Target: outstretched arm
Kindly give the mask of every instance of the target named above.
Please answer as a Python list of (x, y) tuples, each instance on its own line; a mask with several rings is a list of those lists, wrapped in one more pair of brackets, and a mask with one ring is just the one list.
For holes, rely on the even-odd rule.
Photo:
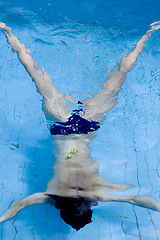
[(104, 194), (100, 193), (98, 197), (98, 201), (106, 202), (110, 201), (123, 202), (127, 202), (131, 204), (136, 205), (147, 208), (158, 211), (160, 211), (160, 203), (154, 200), (152, 197), (146, 196), (141, 195), (140, 197), (139, 195), (133, 196), (119, 196), (107, 194)]
[(50, 202), (50, 198), (47, 194), (43, 193), (35, 193), (21, 200), (18, 200), (12, 203), (11, 207), (0, 217), (0, 222), (3, 222), (11, 218), (12, 218), (18, 214), (20, 210), (21, 210), (32, 205), (39, 204), (49, 203)]
[(1, 22), (0, 24), (0, 28), (5, 35), (8, 41), (8, 43), (12, 46), (13, 50), (13, 51), (17, 52), (18, 57), (21, 62), (29, 74), (35, 82), (38, 92), (43, 96), (44, 104), (44, 110), (47, 116), (47, 112), (54, 117), (58, 114), (58, 118), (62, 119), (62, 116), (66, 118), (68, 118), (68, 113), (66, 105), (66, 99), (73, 102), (75, 101), (72, 98), (68, 96), (64, 96), (61, 92), (56, 89), (51, 78), (48, 73), (44, 71), (32, 57), (30, 53), (29, 49), (26, 48), (24, 44), (20, 43), (20, 42), (17, 38), (17, 37), (12, 34), (12, 30), (3, 23)]
[(159, 29), (160, 29), (160, 25), (156, 25), (154, 24), (160, 23), (160, 21), (152, 24), (150, 25), (152, 26), (151, 30), (147, 31), (145, 35), (138, 41), (135, 48), (128, 55), (124, 55), (122, 58), (118, 69), (109, 73), (108, 76), (108, 80), (101, 86), (102, 90), (100, 93), (96, 94), (91, 98), (86, 100), (83, 102), (86, 106), (86, 110), (84, 116), (86, 118), (90, 118), (94, 120), (101, 121), (103, 120), (104, 116), (103, 114), (106, 113), (115, 106), (116, 102), (116, 97), (119, 92), (121, 89), (123, 83), (126, 79), (126, 74), (130, 71), (131, 71), (139, 55), (142, 51), (146, 41), (151, 34), (153, 32)]

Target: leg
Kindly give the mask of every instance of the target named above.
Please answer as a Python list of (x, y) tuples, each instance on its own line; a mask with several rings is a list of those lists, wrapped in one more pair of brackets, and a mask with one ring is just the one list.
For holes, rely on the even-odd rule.
[(50, 202), (50, 198), (47, 194), (43, 193), (35, 193), (21, 200), (18, 200), (14, 202), (11, 206), (0, 218), (0, 222), (3, 222), (15, 216), (19, 213), (19, 211), (29, 206), (36, 204), (41, 204), (48, 203)]
[(74, 102), (74, 101), (71, 97), (67, 96), (65, 96), (59, 91), (55, 88), (51, 78), (50, 77), (48, 73), (44, 71), (32, 57), (29, 53), (31, 52), (26, 48), (24, 44), (20, 43), (16, 36), (13, 35), (11, 29), (4, 24), (6, 23), (0, 23), (0, 28), (5, 35), (7, 39), (9, 44), (13, 47), (13, 51), (17, 52), (19, 59), (29, 74), (35, 82), (38, 92), (43, 96), (44, 104), (43, 103), (45, 115), (47, 116), (48, 112), (52, 118), (56, 118), (60, 119), (65, 118), (66, 120), (69, 116), (69, 114), (67, 110), (67, 105), (66, 107), (67, 100)]
[(119, 92), (121, 89), (123, 83), (126, 79), (126, 76), (129, 71), (131, 71), (139, 55), (142, 51), (146, 41), (151, 34), (153, 32), (159, 29), (160, 29), (160, 25), (153, 25), (160, 22), (155, 22), (157, 23), (153, 23), (152, 29), (146, 32), (146, 34), (137, 42), (136, 46), (133, 51), (131, 51), (128, 55), (124, 55), (121, 60), (118, 70), (113, 71), (108, 74), (108, 80), (101, 86), (102, 90), (100, 93), (96, 94), (92, 98), (88, 99), (83, 102), (86, 106), (86, 110), (84, 116), (86, 118), (90, 118), (94, 120), (101, 121), (104, 119), (104, 113), (106, 113), (115, 106), (116, 102), (116, 97)]

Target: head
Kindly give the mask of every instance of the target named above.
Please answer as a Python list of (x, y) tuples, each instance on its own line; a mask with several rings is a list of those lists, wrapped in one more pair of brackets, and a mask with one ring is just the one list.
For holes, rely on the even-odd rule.
[(92, 211), (91, 206), (96, 203), (93, 203), (91, 200), (83, 198), (75, 198), (63, 197), (52, 195), (51, 197), (53, 198), (55, 202), (54, 203), (56, 208), (59, 209), (60, 209), (60, 213), (61, 217), (66, 223), (70, 225), (77, 230), (78, 230), (83, 227), (87, 224), (91, 222), (92, 215)]

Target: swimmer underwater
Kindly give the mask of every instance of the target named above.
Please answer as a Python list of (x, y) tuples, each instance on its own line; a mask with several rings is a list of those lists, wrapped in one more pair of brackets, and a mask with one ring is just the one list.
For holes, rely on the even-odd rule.
[[(111, 201), (124, 202), (155, 210), (160, 212), (160, 204), (152, 198), (148, 196), (137, 195), (133, 196), (119, 196), (106, 193), (113, 191), (121, 191), (134, 186), (129, 184), (111, 183), (100, 177), (98, 173), (98, 165), (91, 157), (89, 145), (95, 137), (95, 132), (100, 128), (100, 124), (105, 118), (105, 114), (115, 106), (116, 102), (116, 97), (119, 92), (128, 72), (131, 71), (139, 55), (142, 51), (146, 41), (156, 30), (160, 29), (160, 21), (150, 24), (151, 28), (137, 43), (134, 49), (128, 54), (123, 56), (116, 70), (109, 73), (107, 81), (101, 86), (102, 91), (96, 94), (91, 98), (77, 102), (68, 95), (64, 95), (56, 89), (51, 78), (48, 73), (35, 62), (31, 55), (29, 50), (12, 34), (12, 30), (3, 23), (0, 23), (0, 28), (5, 35), (14, 52), (16, 52), (20, 61), (23, 65), (30, 76), (34, 81), (38, 92), (43, 96), (43, 110), (47, 119), (51, 120), (55, 123), (50, 127), (50, 131), (53, 138), (53, 154), (56, 160), (54, 167), (54, 176), (48, 183), (46, 192), (39, 192), (28, 196), (23, 199), (15, 201), (5, 213), (0, 218), (1, 223), (17, 215), (19, 211), (29, 206), (36, 204), (42, 204), (47, 203), (54, 204), (56, 208), (60, 210), (61, 218), (68, 224), (77, 230), (83, 227), (92, 221), (92, 206), (97, 205), (98, 201), (105, 202)], [(68, 101), (77, 105), (77, 109), (71, 112), (67, 107)]]

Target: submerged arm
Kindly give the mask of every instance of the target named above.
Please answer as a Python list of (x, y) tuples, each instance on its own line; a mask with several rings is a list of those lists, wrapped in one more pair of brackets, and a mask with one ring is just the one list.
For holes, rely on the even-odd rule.
[(21, 200), (18, 200), (12, 203), (11, 207), (0, 217), (0, 222), (3, 222), (11, 218), (12, 218), (18, 214), (21, 210), (32, 205), (39, 204), (49, 203), (50, 202), (50, 198), (47, 194), (43, 193), (35, 193)]
[(99, 194), (98, 200), (104, 202), (112, 201), (121, 202), (127, 202), (131, 204), (136, 205), (147, 208), (158, 211), (160, 211), (160, 203), (154, 200), (152, 197), (146, 196), (140, 195), (142, 196), (135, 195), (137, 196), (119, 196), (107, 194)]

